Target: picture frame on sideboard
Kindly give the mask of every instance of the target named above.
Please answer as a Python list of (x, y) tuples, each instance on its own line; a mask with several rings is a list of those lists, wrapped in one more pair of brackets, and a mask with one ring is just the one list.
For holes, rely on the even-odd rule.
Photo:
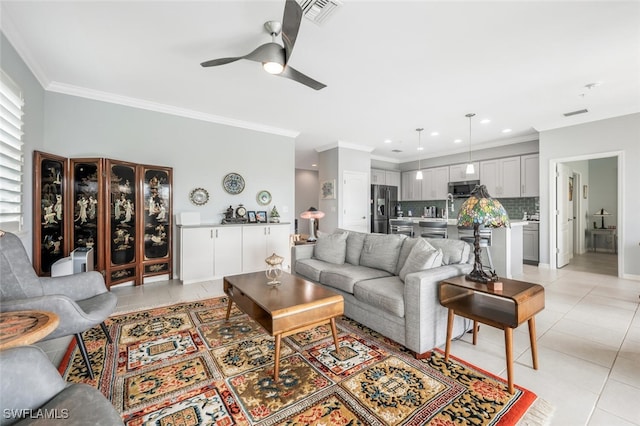
[(256, 214), (256, 218), (258, 223), (266, 223), (267, 221), (267, 212), (265, 211), (257, 211)]
[(249, 211), (247, 212), (248, 218), (248, 222), (251, 223), (257, 223), (256, 212), (254, 211)]

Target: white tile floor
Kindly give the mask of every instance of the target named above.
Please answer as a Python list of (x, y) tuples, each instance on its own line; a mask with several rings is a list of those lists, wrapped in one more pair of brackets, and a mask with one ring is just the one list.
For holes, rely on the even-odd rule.
[[(551, 424), (564, 426), (583, 425), (595, 426), (606, 425), (640, 425), (640, 282), (620, 279), (613, 276), (566, 270), (548, 270), (526, 265), (523, 276), (515, 278), (541, 284), (545, 287), (546, 308), (536, 316), (539, 364), (539, 370), (533, 370), (526, 324), (518, 328), (514, 334), (515, 383), (529, 389), (556, 407)], [(117, 311), (129, 311), (141, 308), (223, 295), (221, 281), (184, 286), (177, 280), (147, 284), (139, 287), (115, 287), (112, 291), (119, 296)], [(478, 346), (472, 346), (469, 334), (452, 344), (452, 354), (502, 377), (506, 377), (503, 331), (481, 325)], [(60, 362), (70, 339), (66, 338), (40, 343), (56, 365)]]

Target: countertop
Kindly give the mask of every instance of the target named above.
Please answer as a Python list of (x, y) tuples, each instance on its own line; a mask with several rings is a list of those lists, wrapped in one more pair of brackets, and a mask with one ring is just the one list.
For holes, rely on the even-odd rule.
[[(423, 221), (428, 222), (441, 222), (446, 221), (448, 226), (457, 226), (457, 218), (451, 218), (447, 219), (443, 218), (434, 218), (412, 217), (401, 217), (403, 218), (390, 219), (391, 221), (396, 220), (410, 220), (416, 224)], [(510, 220), (511, 226), (524, 226), (530, 223), (540, 223), (537, 221), (531, 221), (523, 220), (517, 219), (519, 220)]]

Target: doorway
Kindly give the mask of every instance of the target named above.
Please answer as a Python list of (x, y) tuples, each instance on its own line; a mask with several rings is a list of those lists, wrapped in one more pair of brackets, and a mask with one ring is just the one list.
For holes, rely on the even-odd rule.
[(551, 211), (555, 213), (549, 227), (551, 250), (550, 265), (552, 269), (565, 269), (620, 276), (623, 270), (622, 217), (621, 176), (622, 152), (612, 152), (572, 158), (564, 158), (551, 161), (552, 184), (550, 188)]

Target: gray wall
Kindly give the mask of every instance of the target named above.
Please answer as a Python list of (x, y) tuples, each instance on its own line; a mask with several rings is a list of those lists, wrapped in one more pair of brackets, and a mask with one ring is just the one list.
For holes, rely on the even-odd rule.
[(32, 150), (42, 148), (44, 141), (44, 102), (45, 92), (37, 80), (2, 33), (0, 31), (0, 66), (21, 89), (25, 103), (23, 121), (23, 139), (25, 146), (23, 185), (24, 231), (20, 236), (29, 254), (31, 254), (32, 240), (31, 230), (33, 217), (31, 205), (33, 180), (32, 179), (33, 159)]
[[(202, 221), (219, 223), (228, 205), (244, 204), (248, 210), (270, 210), (275, 204), (283, 222), (291, 222), (293, 232), (295, 167), (295, 140), (289, 137), (265, 133), (72, 96), (44, 91), (20, 58), (2, 36), (2, 66), (25, 91), (25, 184), (24, 188), (25, 230), (23, 237), (28, 252), (31, 253), (32, 224), (32, 157), (34, 149), (69, 157), (103, 157), (139, 163), (173, 167), (173, 190), (174, 212), (197, 211), (201, 213)], [(240, 173), (246, 181), (245, 191), (237, 195), (226, 194), (222, 186), (223, 176), (230, 172)], [(197, 207), (190, 203), (188, 195), (194, 187), (203, 187), (210, 193), (210, 200), (205, 206)], [(268, 190), (273, 197), (270, 206), (259, 206), (255, 198), (260, 190)]]
[[(625, 252), (622, 261), (622, 273), (626, 278), (640, 279), (640, 223), (637, 219), (640, 208), (640, 199), (637, 195), (640, 177), (640, 114), (639, 113), (573, 126), (540, 132), (540, 205), (541, 211), (540, 238), (540, 258), (542, 264), (550, 264), (550, 254), (551, 250), (550, 237), (556, 227), (550, 222), (555, 219), (552, 214), (553, 205), (549, 200), (555, 197), (555, 187), (551, 178), (551, 166), (558, 162), (576, 161), (592, 158), (620, 155), (618, 192), (622, 196), (618, 199), (623, 209), (618, 213), (624, 221), (618, 224), (619, 246)], [(589, 180), (593, 185), (593, 176)], [(590, 209), (596, 208), (590, 203)]]
[(299, 223), (298, 229), (300, 233), (308, 233), (309, 221), (304, 219), (300, 219), (300, 214), (305, 211), (310, 207), (314, 207), (318, 208), (319, 202), (319, 188), (320, 188), (318, 171), (295, 169), (295, 217), (298, 219)]

